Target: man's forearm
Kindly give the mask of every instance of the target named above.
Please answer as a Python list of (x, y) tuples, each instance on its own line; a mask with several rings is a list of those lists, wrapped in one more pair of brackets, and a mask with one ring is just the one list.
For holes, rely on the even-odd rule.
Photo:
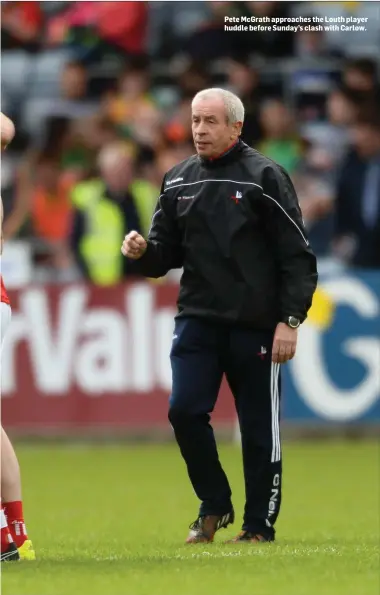
[(165, 256), (165, 250), (164, 246), (158, 243), (147, 240), (147, 248), (142, 257), (137, 260), (131, 260), (132, 265), (132, 269), (146, 277), (153, 278), (159, 278), (165, 276), (171, 267), (170, 264)]
[(313, 296), (317, 286), (318, 276), (316, 272), (304, 277), (292, 279), (288, 278), (283, 282), (281, 290), (281, 320), (285, 321), (289, 316), (293, 316), (297, 318), (302, 322), (306, 319), (308, 311), (311, 307)]
[(281, 301), (281, 316), (282, 320), (289, 316), (293, 316), (303, 322), (311, 305), (314, 293), (317, 286), (318, 278), (317, 265), (316, 258), (309, 247), (299, 254), (285, 260), (281, 267), (281, 285), (280, 289)]

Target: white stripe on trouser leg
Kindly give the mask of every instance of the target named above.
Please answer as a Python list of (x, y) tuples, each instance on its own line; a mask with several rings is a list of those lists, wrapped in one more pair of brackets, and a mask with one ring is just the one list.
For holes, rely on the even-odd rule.
[(281, 456), (280, 451), (279, 417), (279, 399), (278, 380), (280, 365), (272, 363), (271, 366), (270, 391), (271, 393), (271, 413), (272, 435), (272, 449), (271, 462), (275, 462), (279, 461)]
[(276, 364), (274, 374), (274, 404), (275, 408), (274, 413), (275, 431), (276, 441), (275, 440), (276, 448), (274, 462), (280, 461), (280, 443), (279, 420), (279, 393), (278, 380), (280, 368), (280, 364)]
[(272, 440), (272, 449), (271, 462), (274, 462), (275, 452), (275, 429), (274, 406), (274, 377), (275, 365), (272, 361), (271, 365), (270, 384), (271, 409), (271, 418)]
[(280, 368), (281, 370), (280, 364), (277, 364), (277, 367), (275, 379), (275, 388), (276, 396), (275, 400), (276, 406), (276, 416), (277, 438), (277, 456), (276, 461), (281, 461), (281, 451), (280, 428), (280, 409), (279, 386), (279, 380)]

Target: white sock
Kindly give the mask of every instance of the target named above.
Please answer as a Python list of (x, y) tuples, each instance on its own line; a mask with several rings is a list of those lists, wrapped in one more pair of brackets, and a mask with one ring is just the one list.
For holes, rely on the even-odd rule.
[(8, 526), (7, 523), (3, 508), (2, 510), (1, 508), (1, 529), (2, 529)]
[[(1, 530), (5, 529), (5, 534), (7, 539), (9, 543), (13, 543), (13, 539), (9, 530), (5, 514), (3, 509), (1, 509)], [(3, 534), (2, 537), (2, 541), (4, 537), (4, 535)]]

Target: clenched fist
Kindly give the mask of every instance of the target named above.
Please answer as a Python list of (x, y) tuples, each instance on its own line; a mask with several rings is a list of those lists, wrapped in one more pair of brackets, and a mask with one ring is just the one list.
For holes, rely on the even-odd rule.
[(121, 250), (122, 254), (128, 258), (136, 260), (142, 257), (145, 252), (147, 248), (147, 244), (145, 240), (139, 233), (135, 231), (131, 231), (128, 235), (126, 235), (122, 245)]

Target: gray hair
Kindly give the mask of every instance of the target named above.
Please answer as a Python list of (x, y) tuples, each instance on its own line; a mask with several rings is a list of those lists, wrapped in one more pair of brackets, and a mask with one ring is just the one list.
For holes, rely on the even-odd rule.
[(222, 88), (208, 88), (197, 93), (193, 99), (193, 103), (197, 99), (205, 99), (213, 97), (218, 97), (222, 99), (226, 110), (227, 120), (229, 124), (232, 124), (239, 121), (244, 122), (245, 109), (243, 104), (239, 97), (230, 91)]

